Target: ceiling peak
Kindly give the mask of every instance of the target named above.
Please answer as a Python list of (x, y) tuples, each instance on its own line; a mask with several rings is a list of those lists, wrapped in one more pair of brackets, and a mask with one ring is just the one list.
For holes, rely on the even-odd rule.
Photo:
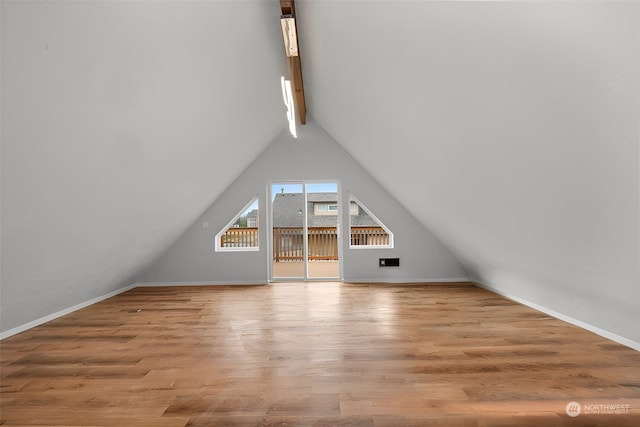
[(298, 41), (297, 26), (294, 0), (280, 0), (281, 16), (281, 26), (286, 57), (288, 62), (289, 72), (295, 106), (295, 110), (302, 125), (306, 124), (306, 109), (304, 89), (299, 48)]

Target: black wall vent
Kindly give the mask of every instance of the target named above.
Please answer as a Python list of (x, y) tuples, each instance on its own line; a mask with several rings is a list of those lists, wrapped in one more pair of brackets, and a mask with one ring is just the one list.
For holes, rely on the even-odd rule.
[(399, 267), (400, 263), (399, 258), (379, 258), (379, 267)]

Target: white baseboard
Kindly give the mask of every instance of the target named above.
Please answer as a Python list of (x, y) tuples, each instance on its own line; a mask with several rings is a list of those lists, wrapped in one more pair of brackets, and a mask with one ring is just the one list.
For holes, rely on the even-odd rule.
[(135, 283), (109, 293), (59, 311), (0, 333), (0, 340), (4, 339), (58, 318), (94, 304), (117, 295), (137, 287), (150, 287), (173, 286), (200, 286), (223, 285), (265, 285), (266, 283), (262, 281), (222, 282), (214, 282), (208, 281), (206, 282), (157, 282)]
[(54, 313), (24, 324), (9, 330), (0, 333), (0, 340), (4, 339), (22, 332), (58, 318), (94, 304), (122, 293), (134, 288), (137, 285), (133, 284), (92, 299)]
[(472, 281), (468, 278), (414, 278), (416, 279), (409, 278), (379, 278), (362, 279), (358, 278), (354, 279), (345, 279), (344, 282), (349, 283), (382, 283), (405, 284), (418, 284), (443, 283), (466, 282), (470, 282)]
[[(267, 285), (269, 282), (261, 281), (199, 281), (197, 282), (147, 282), (135, 283), (114, 291), (73, 306), (59, 311), (0, 333), (0, 340), (4, 339), (76, 311), (137, 287), (189, 286), (211, 286), (234, 285), (238, 286), (243, 285)], [(392, 283), (428, 283), (451, 282), (468, 282), (469, 278), (417, 279), (383, 279), (378, 278), (376, 279), (363, 279), (349, 280), (350, 283), (379, 283), (383, 282)]]
[(175, 286), (218, 286), (231, 285), (235, 286), (248, 285), (265, 285), (268, 283), (264, 281), (196, 281), (192, 282), (143, 282), (137, 283), (132, 286), (137, 287), (152, 287)]
[(474, 279), (473, 283), (482, 288), (498, 294), (539, 311), (558, 319), (574, 325), (608, 339), (638, 351), (640, 351), (640, 343), (595, 326), (548, 308), (519, 297), (514, 296), (503, 292), (491, 286)]
[[(204, 282), (150, 282), (136, 283), (51, 314), (0, 333), (0, 340), (4, 339), (68, 314), (137, 287), (187, 286), (210, 286), (233, 285), (267, 285), (262, 281), (245, 281), (239, 282), (227, 281), (221, 282), (208, 281)], [(486, 284), (473, 280), (474, 284), (549, 315), (597, 334), (603, 337), (631, 348), (640, 352), (640, 343), (563, 314), (524, 299), (507, 294)], [(357, 279), (345, 280), (349, 283), (437, 283), (470, 282), (469, 278), (413, 279), (377, 279)]]

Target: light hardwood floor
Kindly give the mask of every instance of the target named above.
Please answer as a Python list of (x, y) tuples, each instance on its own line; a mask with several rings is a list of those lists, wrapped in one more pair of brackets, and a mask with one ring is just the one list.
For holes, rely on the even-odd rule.
[[(485, 426), (572, 426), (577, 425), (640, 426), (640, 353), (468, 284), (408, 285), (362, 285), (316, 282), (254, 286), (138, 288), (1, 341), (0, 416), (1, 425), (128, 426)], [(582, 414), (569, 418), (565, 409), (572, 400), (581, 404)]]
[[(339, 261), (309, 261), (308, 266), (308, 276), (311, 278), (340, 278)], [(273, 262), (273, 276), (276, 278), (299, 277), (304, 277), (304, 262), (300, 261), (288, 261), (284, 262)]]

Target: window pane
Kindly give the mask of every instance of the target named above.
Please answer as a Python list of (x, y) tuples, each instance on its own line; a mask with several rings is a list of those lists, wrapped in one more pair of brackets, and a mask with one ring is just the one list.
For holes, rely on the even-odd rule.
[[(351, 216), (349, 214), (350, 242), (350, 248), (364, 248), (368, 247), (389, 248), (393, 248), (393, 235), (389, 229), (378, 219), (360, 202), (352, 196), (350, 203)], [(354, 206), (357, 213), (354, 213)]]
[(220, 232), (216, 236), (216, 243), (215, 245), (216, 251), (233, 251), (258, 250), (259, 246), (258, 232), (259, 226), (259, 212), (258, 199), (255, 198), (239, 212), (227, 226)]

